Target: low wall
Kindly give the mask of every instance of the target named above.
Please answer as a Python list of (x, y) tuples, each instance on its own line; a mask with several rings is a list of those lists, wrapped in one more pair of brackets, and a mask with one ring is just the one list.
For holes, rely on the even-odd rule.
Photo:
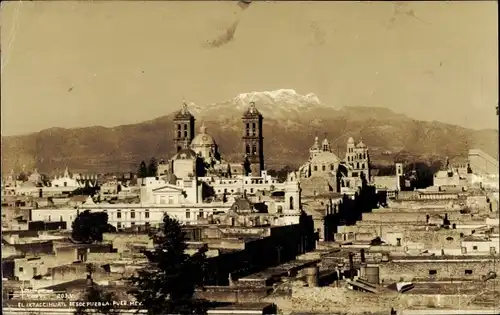
[(216, 286), (212, 287), (206, 287), (202, 290), (197, 290), (195, 294), (196, 298), (205, 299), (209, 301), (227, 302), (234, 303), (246, 303), (255, 302), (265, 297), (270, 293), (270, 289), (266, 288), (247, 288), (229, 287)]
[(354, 291), (339, 287), (325, 287), (315, 288), (303, 287), (301, 288), (292, 288), (292, 292), (291, 296), (274, 296), (263, 299), (263, 301), (269, 301), (275, 303), (283, 314), (287, 314), (303, 312), (312, 313), (343, 313), (347, 311), (351, 314), (359, 314), (365, 312), (383, 312), (390, 313), (391, 308), (397, 310), (417, 308), (477, 309), (479, 307), (470, 302), (476, 294), (470, 295), (417, 294), (391, 294), (374, 294)]
[[(476, 259), (460, 259), (454, 260), (448, 256), (442, 259), (433, 259), (425, 260), (421, 259), (413, 260), (407, 260), (394, 258), (395, 260), (385, 263), (379, 264), (379, 275), (381, 283), (389, 284), (394, 282), (403, 281), (412, 281), (415, 279), (427, 279), (431, 280), (448, 279), (455, 279), (459, 280), (466, 279), (473, 280), (478, 280), (492, 270), (500, 274), (500, 266), (496, 265), (494, 268), (493, 259), (484, 259), (479, 257)], [(430, 274), (433, 270), (433, 275)]]

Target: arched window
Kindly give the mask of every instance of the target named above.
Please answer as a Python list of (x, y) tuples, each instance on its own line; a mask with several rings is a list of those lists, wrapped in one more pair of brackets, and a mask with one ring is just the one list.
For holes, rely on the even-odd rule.
[(177, 124), (177, 130), (181, 130), (181, 125), (179, 124)]
[(289, 201), (289, 209), (292, 210), (294, 209), (294, 201), (293, 196), (290, 196)]
[(317, 171), (317, 166), (315, 164), (313, 167), (314, 172), (315, 171)]
[(187, 130), (187, 124), (184, 124), (184, 130)]
[(246, 154), (250, 154), (250, 146), (248, 145), (246, 145)]
[(257, 149), (256, 145), (253, 145), (252, 148), (252, 153), (253, 155), (257, 155)]
[(186, 129), (184, 132), (184, 137), (188, 137), (188, 133)]
[(324, 165), (322, 165), (322, 171), (326, 171), (326, 166)]
[(334, 171), (332, 170), (334, 170), (334, 166), (332, 163), (330, 166), (330, 170)]

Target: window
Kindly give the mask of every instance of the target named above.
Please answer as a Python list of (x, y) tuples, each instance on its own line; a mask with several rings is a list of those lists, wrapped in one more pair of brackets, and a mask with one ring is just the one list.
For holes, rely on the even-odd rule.
[(135, 226), (135, 222), (131, 222), (131, 226)]
[(63, 220), (63, 218), (61, 214), (60, 216), (60, 222), (64, 221)]
[(322, 165), (322, 171), (326, 171), (326, 166), (324, 165)]
[(252, 153), (253, 155), (257, 155), (257, 148), (254, 144), (252, 147)]
[(184, 130), (187, 130), (187, 124), (184, 124)]
[(429, 275), (437, 275), (437, 270), (429, 270)]
[(200, 218), (204, 218), (204, 214), (203, 209), (200, 209), (199, 212), (199, 216)]
[(316, 171), (317, 171), (317, 167), (318, 166), (314, 165), (313, 170)]
[(35, 267), (33, 267), (33, 276), (36, 276), (37, 274), (37, 268)]
[(19, 272), (23, 272), (24, 271), (23, 267), (19, 267)]
[(150, 223), (149, 222), (145, 222), (145, 226), (147, 229), (150, 225)]
[(334, 168), (334, 165), (332, 165), (334, 164), (330, 165), (330, 170), (332, 170), (333, 172)]
[(187, 138), (188, 137), (188, 133), (185, 129), (184, 133), (184, 137)]
[(147, 208), (145, 211), (145, 218), (148, 219), (149, 217), (149, 211)]
[(121, 219), (121, 210), (117, 210), (117, 219)]
[(48, 221), (51, 221), (51, 215), (48, 216)]
[(117, 229), (121, 229), (122, 226), (120, 222), (118, 222), (117, 225)]
[(352, 172), (352, 177), (357, 177), (358, 176), (358, 172)]
[(478, 247), (477, 246), (473, 246), (473, 250), (478, 250)]
[(250, 193), (253, 193), (254, 191), (254, 189), (252, 188), (250, 188)]
[(248, 145), (246, 145), (246, 151), (245, 149), (246, 154), (250, 154), (250, 146)]
[(130, 218), (133, 219), (135, 219), (135, 210), (131, 210), (130, 214)]
[(465, 275), (472, 275), (473, 273), (473, 271), (471, 270), (465, 270)]
[(190, 219), (190, 211), (188, 210), (186, 210), (186, 219)]
[(181, 126), (179, 123), (177, 126), (177, 130), (181, 130)]
[(165, 196), (160, 196), (160, 204), (165, 204), (166, 203)]
[(397, 242), (397, 246), (401, 246), (401, 238), (397, 238), (396, 240)]
[(290, 196), (289, 201), (289, 209), (292, 210), (294, 209), (294, 201), (293, 196)]
[(174, 197), (173, 196), (169, 196), (168, 199), (168, 204), (173, 204), (174, 202)]
[(67, 182), (64, 182), (64, 187), (67, 187)]

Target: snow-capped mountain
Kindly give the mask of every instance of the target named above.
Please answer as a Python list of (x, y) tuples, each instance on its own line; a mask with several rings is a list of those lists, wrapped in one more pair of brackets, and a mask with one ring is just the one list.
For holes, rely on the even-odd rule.
[(201, 106), (197, 104), (189, 104), (190, 110), (199, 115), (204, 116), (214, 116), (215, 112), (220, 119), (234, 116), (237, 112), (240, 114), (253, 102), (264, 117), (276, 119), (290, 118), (290, 115), (299, 115), (311, 110), (320, 108), (325, 109), (335, 109), (333, 107), (323, 104), (315, 94), (311, 93), (304, 95), (298, 93), (292, 89), (277, 89), (279, 90), (243, 93), (239, 94), (231, 99), (226, 101), (205, 106)]

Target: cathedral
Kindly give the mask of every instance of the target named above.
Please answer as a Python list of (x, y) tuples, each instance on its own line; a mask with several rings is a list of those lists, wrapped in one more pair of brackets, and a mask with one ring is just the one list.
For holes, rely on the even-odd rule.
[(158, 167), (158, 175), (167, 175), (171, 176), (173, 181), (177, 178), (204, 177), (206, 176), (229, 177), (235, 175), (260, 176), (264, 168), (263, 139), (263, 117), (252, 102), (242, 116), (242, 142), (244, 150), (241, 163), (230, 163), (224, 160), (219, 152), (219, 148), (213, 137), (207, 132), (207, 128), (204, 123), (200, 127), (199, 132), (195, 135), (195, 118), (189, 111), (185, 101), (181, 109), (174, 115), (174, 135), (173, 142), (176, 153), (168, 162), (161, 161)]
[(333, 192), (341, 193), (355, 190), (362, 185), (363, 179), (370, 182), (370, 170), (368, 148), (361, 140), (356, 144), (352, 137), (348, 138), (345, 157), (342, 161), (336, 154), (332, 152), (330, 144), (326, 137), (320, 144), (318, 136), (316, 137), (313, 145), (309, 151), (310, 155), (308, 161), (300, 167), (299, 172), (300, 181), (303, 193), (311, 196)]

